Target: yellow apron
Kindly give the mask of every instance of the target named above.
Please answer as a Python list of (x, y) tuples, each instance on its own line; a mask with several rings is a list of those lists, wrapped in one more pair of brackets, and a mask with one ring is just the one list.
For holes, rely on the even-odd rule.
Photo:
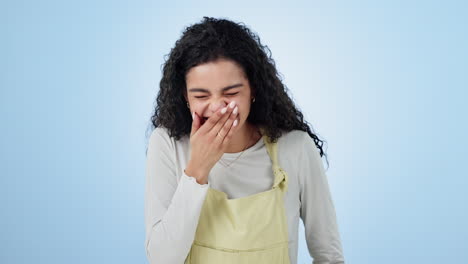
[(201, 211), (195, 237), (188, 255), (183, 264), (243, 264), (247, 263), (256, 264), (290, 264), (288, 248), (288, 229), (283, 197), (287, 189), (288, 177), (285, 171), (279, 167), (277, 159), (277, 143), (271, 143), (261, 127), (262, 136), (272, 163), (274, 182), (270, 190), (248, 196), (235, 199), (228, 199), (225, 192), (209, 188)]

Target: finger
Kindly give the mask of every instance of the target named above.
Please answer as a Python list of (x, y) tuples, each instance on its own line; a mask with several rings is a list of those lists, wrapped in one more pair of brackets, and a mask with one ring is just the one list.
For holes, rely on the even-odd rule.
[(200, 126), (200, 122), (201, 122), (199, 117), (197, 113), (194, 111), (192, 114), (193, 121), (192, 119), (192, 121), (191, 136), (195, 134), (198, 130)]
[(237, 131), (238, 127), (239, 118), (237, 116), (234, 121), (230, 127), (229, 130), (227, 134), (224, 138), (222, 144), (224, 149), (225, 148), (229, 145), (229, 144), (232, 138), (234, 132)]
[(233, 111), (231, 111), (230, 115), (227, 117), (225, 118), (227, 119), (224, 123), (219, 132), (218, 131), (219, 134), (216, 139), (216, 140), (220, 141), (221, 144), (225, 137), (226, 136), (233, 125), (234, 121), (237, 119), (238, 113), (238, 107), (236, 106)]
[(226, 108), (226, 113), (227, 111), (227, 105), (225, 108), (221, 107), (211, 116), (205, 122), (201, 127), (200, 130), (203, 133), (209, 133), (221, 118), (224, 116), (223, 109)]
[(226, 113), (225, 113), (210, 132), (213, 136), (216, 136), (216, 134), (220, 133), (226, 122), (229, 118), (229, 117), (236, 107), (236, 105), (235, 101), (232, 101), (227, 107)]

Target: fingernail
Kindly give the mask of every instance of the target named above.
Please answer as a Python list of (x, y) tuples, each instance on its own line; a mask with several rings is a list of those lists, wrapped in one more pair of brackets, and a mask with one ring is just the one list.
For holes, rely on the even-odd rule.
[(236, 125), (237, 127), (238, 120), (236, 119), (233, 123), (234, 128)]
[(193, 110), (192, 115), (192, 119), (195, 119), (195, 112)]
[(226, 113), (227, 109), (227, 107), (224, 107), (221, 111), (222, 114)]
[(238, 110), (238, 109), (237, 105), (233, 111), (233, 114), (237, 114)]
[(236, 102), (235, 101), (231, 101), (233, 102), (229, 102), (231, 103), (229, 104), (230, 108), (233, 108), (235, 106)]

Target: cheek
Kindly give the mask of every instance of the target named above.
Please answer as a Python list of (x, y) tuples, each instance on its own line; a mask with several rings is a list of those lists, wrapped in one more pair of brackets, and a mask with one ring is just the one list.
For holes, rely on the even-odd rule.
[(237, 120), (238, 118), (240, 122), (241, 121), (247, 118), (248, 113), (249, 109), (248, 109), (243, 105), (241, 106), (237, 106), (239, 107), (238, 109), (238, 113)]
[(190, 109), (191, 111), (195, 111), (196, 113), (200, 115), (201, 113), (202, 115), (202, 110), (203, 108), (199, 103), (193, 102), (190, 105)]

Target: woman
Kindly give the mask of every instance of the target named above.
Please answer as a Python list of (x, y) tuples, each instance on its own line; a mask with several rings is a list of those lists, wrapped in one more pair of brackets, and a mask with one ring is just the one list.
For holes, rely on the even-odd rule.
[(147, 151), (145, 203), (146, 247), (147, 258), (151, 264), (168, 263), (296, 263), (299, 217), (303, 220), (309, 252), (316, 263), (344, 263), (334, 206), (321, 159), (324, 154), (321, 140), (313, 133), (287, 93), (286, 88), (277, 75), (274, 62), (267, 54), (258, 37), (242, 24), (223, 19), (204, 17), (203, 21), (187, 28), (170, 53), (165, 65), (152, 121), (154, 128), (151, 134)]

